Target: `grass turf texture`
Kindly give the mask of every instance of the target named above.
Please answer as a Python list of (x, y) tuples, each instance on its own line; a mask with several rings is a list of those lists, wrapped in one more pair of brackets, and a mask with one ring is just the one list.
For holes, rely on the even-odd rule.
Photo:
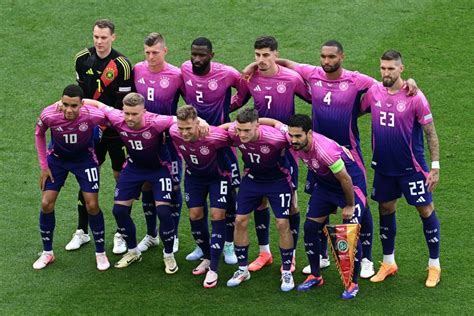
[[(329, 313), (411, 313), (470, 314), (474, 313), (472, 260), (473, 254), (470, 211), (473, 182), (468, 172), (473, 151), (471, 126), (473, 110), (468, 101), (471, 96), (473, 43), (467, 32), (468, 25), (474, 25), (474, 6), (471, 1), (394, 1), (390, 3), (367, 1), (336, 3), (332, 1), (263, 2), (249, 1), (211, 1), (200, 4), (184, 1), (140, 1), (138, 6), (126, 1), (3, 1), (0, 12), (1, 26), (2, 85), (0, 115), (2, 119), (0, 150), (2, 159), (0, 184), (1, 192), (0, 234), (2, 238), (0, 309), (3, 314), (169, 314), (247, 313), (252, 314), (306, 314), (317, 311)], [(128, 56), (134, 64), (143, 59), (142, 40), (149, 31), (160, 31), (167, 37), (169, 52), (167, 61), (178, 66), (188, 58), (191, 40), (204, 35), (213, 41), (216, 60), (240, 69), (253, 60), (253, 40), (261, 34), (272, 34), (279, 40), (281, 57), (318, 65), (319, 46), (323, 41), (334, 38), (342, 41), (347, 55), (344, 66), (378, 78), (378, 57), (387, 49), (396, 48), (405, 56), (406, 76), (415, 78), (431, 104), (441, 145), (441, 183), (433, 197), (441, 224), (442, 243), (441, 247), (442, 281), (436, 289), (425, 289), (427, 251), (418, 214), (402, 200), (398, 207), (397, 263), (400, 269), (398, 275), (381, 284), (372, 284), (364, 279), (360, 283), (360, 292), (355, 301), (345, 302), (338, 299), (343, 289), (334, 264), (323, 273), (327, 283), (323, 287), (304, 294), (296, 292), (282, 293), (279, 289), (279, 256), (275, 227), (271, 228), (271, 242), (275, 263), (261, 272), (253, 273), (250, 281), (232, 290), (224, 285), (236, 268), (221, 263), (219, 285), (215, 290), (202, 289), (202, 277), (191, 276), (191, 270), (198, 263), (187, 263), (183, 257), (194, 248), (187, 218), (187, 209), (183, 208), (180, 231), (180, 250), (176, 257), (181, 271), (172, 276), (165, 275), (160, 248), (145, 253), (143, 261), (124, 270), (113, 269), (100, 274), (95, 267), (93, 242), (76, 252), (66, 252), (64, 248), (76, 226), (75, 199), (78, 187), (71, 176), (62, 191), (56, 206), (55, 263), (43, 271), (34, 271), (31, 266), (41, 248), (37, 222), (40, 197), (37, 182), (39, 173), (34, 143), (34, 123), (42, 108), (58, 99), (63, 88), (74, 81), (73, 56), (81, 49), (92, 44), (91, 27), (95, 20), (104, 16), (116, 22), (117, 39), (114, 47)], [(114, 183), (108, 161), (103, 169), (100, 200), (107, 226), (107, 250), (112, 264), (120, 259), (111, 252), (114, 221), (111, 213)], [(362, 145), (366, 161), (370, 161), (370, 124), (368, 116), (360, 120)], [(381, 259), (376, 204), (370, 201), (374, 216), (374, 262)], [(306, 262), (301, 233), (297, 256), (298, 264), (295, 280), (299, 284), (305, 278), (299, 273)], [(133, 212), (139, 238), (144, 237), (145, 227), (140, 203), (136, 203)], [(303, 214), (308, 197), (301, 190), (306, 171), (302, 166), (299, 204)], [(251, 223), (250, 260), (258, 254), (254, 230)], [(298, 102), (298, 112), (310, 114), (310, 107)], [(373, 173), (369, 169), (368, 174), (371, 183)], [(341, 218), (332, 216), (333, 224)]]

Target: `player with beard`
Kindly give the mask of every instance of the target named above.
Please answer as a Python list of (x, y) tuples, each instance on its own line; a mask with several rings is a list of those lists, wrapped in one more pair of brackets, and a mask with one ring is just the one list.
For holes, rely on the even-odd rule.
[[(320, 66), (314, 66), (306, 64), (301, 64), (285, 59), (278, 59), (277, 63), (295, 70), (307, 81), (310, 86), (312, 98), (312, 118), (314, 131), (336, 141), (340, 145), (349, 149), (359, 167), (365, 172), (365, 168), (361, 150), (357, 119), (360, 114), (360, 107), (361, 97), (370, 87), (376, 83), (375, 79), (363, 74), (345, 69), (342, 66), (345, 57), (342, 44), (335, 40), (329, 40), (322, 45), (320, 51)], [(368, 203), (362, 219), (361, 236), (363, 256), (360, 274), (362, 278), (370, 278), (374, 273), (372, 258), (373, 221)], [(321, 267), (329, 267), (329, 259), (327, 255), (327, 239), (321, 230), (322, 248)], [(314, 174), (310, 169), (305, 187), (305, 192), (310, 194), (314, 188)], [(416, 83), (412, 79), (408, 83), (410, 90), (406, 93), (411, 94), (416, 93)], [(310, 274), (310, 266), (303, 268), (303, 273)], [(367, 187), (366, 182), (361, 188), (367, 196)]]
[[(371, 166), (375, 170), (373, 186), (372, 198), (379, 203), (380, 225), (380, 235), (383, 251), (383, 261), (377, 274), (370, 279), (373, 282), (381, 282), (398, 271), (398, 267), (395, 261), (395, 246), (396, 224), (395, 214), (397, 200), (403, 195), (409, 204), (416, 207), (421, 219), (424, 233), (429, 252), (428, 275), (425, 285), (429, 287), (436, 287), (440, 280), (441, 269), (439, 260), (440, 248), (440, 226), (432, 199), (432, 192), (436, 187), (439, 181), (439, 144), (429, 104), (423, 93), (419, 91), (416, 96), (407, 96), (403, 88), (405, 84), (401, 76), (404, 67), (401, 54), (397, 51), (389, 50), (382, 55), (380, 62), (380, 69), (383, 83), (371, 87), (363, 99), (362, 110), (372, 114), (372, 142), (373, 156)], [(423, 134), (426, 136), (432, 164), (429, 171), (425, 157)]]
[[(181, 69), (184, 85), (183, 84), (186, 103), (193, 106), (197, 111), (199, 116), (207, 121), (208, 124), (216, 126), (230, 121), (229, 115), (232, 102), (236, 108), (243, 101), (237, 96), (232, 99), (232, 86), (238, 90), (242, 89), (244, 84), (239, 72), (232, 67), (212, 61), (214, 55), (211, 41), (203, 37), (198, 37), (192, 42), (191, 49), (191, 59), (182, 64)], [(238, 262), (234, 252), (233, 236), (235, 216), (235, 202), (233, 197), (229, 203), (226, 215), (226, 240), (224, 252), (225, 262), (229, 264), (234, 264)], [(235, 196), (235, 187), (240, 183), (240, 177), (238, 167), (238, 162), (235, 150), (230, 148), (227, 154), (230, 161), (230, 167), (229, 168), (232, 173), (233, 196)], [(188, 260), (198, 260), (203, 254), (201, 249), (198, 247), (185, 258)], [(205, 216), (207, 219), (207, 208), (205, 208)]]

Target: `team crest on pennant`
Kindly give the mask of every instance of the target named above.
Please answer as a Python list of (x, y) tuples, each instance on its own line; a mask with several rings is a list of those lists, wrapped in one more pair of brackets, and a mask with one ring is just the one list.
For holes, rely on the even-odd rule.
[(396, 107), (398, 112), (402, 112), (405, 111), (406, 107), (406, 103), (404, 101), (400, 101), (398, 102)]
[(88, 130), (88, 125), (85, 121), (83, 124), (82, 122), (79, 126), (79, 130), (82, 132), (84, 132)]
[(217, 80), (215, 79), (210, 79), (208, 83), (208, 88), (213, 91), (215, 91), (218, 87)]
[(169, 79), (166, 77), (162, 77), (159, 84), (160, 84), (160, 87), (164, 89), (168, 88), (170, 83), (169, 84)]
[(283, 82), (279, 82), (277, 85), (277, 92), (281, 94), (286, 92), (286, 84)]
[(145, 139), (151, 139), (152, 136), (150, 132), (148, 131), (146, 131), (142, 133), (142, 137)]
[(208, 155), (210, 152), (209, 148), (206, 146), (201, 146), (200, 149), (200, 153), (203, 155)]
[(357, 243), (359, 238), (360, 226), (359, 224), (343, 224), (339, 225), (326, 225), (324, 228), (324, 232), (330, 242), (329, 243), (339, 272), (343, 283), (346, 288), (352, 283), (353, 273), (355, 262), (355, 256), (357, 247)]
[(270, 152), (270, 148), (268, 146), (264, 145), (260, 147), (260, 151), (264, 154), (268, 154)]
[(341, 91), (345, 91), (347, 90), (349, 86), (347, 82), (344, 81), (339, 84), (339, 88)]

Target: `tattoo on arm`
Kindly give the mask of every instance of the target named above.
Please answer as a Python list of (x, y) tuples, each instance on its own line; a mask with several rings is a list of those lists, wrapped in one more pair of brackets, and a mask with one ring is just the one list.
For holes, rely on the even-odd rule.
[(431, 161), (439, 161), (440, 157), (439, 150), (439, 143), (437, 134), (433, 123), (429, 123), (429, 124), (423, 126), (423, 130), (425, 134), (427, 139), (428, 147), (430, 154)]

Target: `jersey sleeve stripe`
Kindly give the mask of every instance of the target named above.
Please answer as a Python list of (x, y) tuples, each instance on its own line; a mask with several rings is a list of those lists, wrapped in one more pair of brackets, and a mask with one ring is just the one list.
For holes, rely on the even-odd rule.
[(89, 50), (86, 48), (85, 48), (75, 55), (75, 60), (76, 60), (81, 57), (87, 54), (89, 54)]
[(124, 80), (129, 80), (130, 78), (130, 73), (131, 71), (130, 66), (126, 59), (123, 57), (121, 56), (116, 59), (116, 60), (121, 64), (124, 71)]

